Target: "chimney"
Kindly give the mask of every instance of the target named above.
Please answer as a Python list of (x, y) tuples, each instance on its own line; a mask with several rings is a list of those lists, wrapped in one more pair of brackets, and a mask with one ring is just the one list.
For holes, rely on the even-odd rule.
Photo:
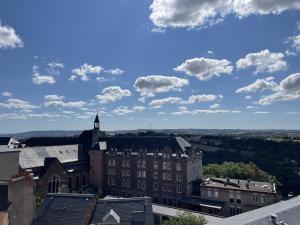
[(270, 216), (270, 221), (275, 225), (277, 225), (277, 215), (272, 213)]

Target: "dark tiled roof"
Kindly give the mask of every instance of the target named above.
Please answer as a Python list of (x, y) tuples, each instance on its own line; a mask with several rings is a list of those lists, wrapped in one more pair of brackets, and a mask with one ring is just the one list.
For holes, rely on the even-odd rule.
[[(94, 224), (102, 223), (103, 217), (112, 209), (120, 218), (120, 225), (133, 225), (137, 224), (154, 225), (151, 199), (146, 197), (142, 197), (140, 198), (125, 198), (109, 199), (99, 200), (97, 203), (93, 218), (91, 223)], [(136, 224), (131, 222), (136, 221)]]
[(283, 221), (289, 225), (300, 225), (300, 196), (298, 196), (286, 201), (282, 201), (277, 203), (244, 213), (231, 217), (227, 218), (223, 220), (219, 223), (209, 223), (206, 225), (274, 225), (270, 220), (271, 216), (269, 215), (273, 214), (277, 215), (277, 221), (279, 222)]
[(81, 195), (75, 194), (77, 195), (67, 194), (53, 194), (47, 196), (41, 207), (38, 212), (36, 217), (31, 225), (79, 225), (83, 224), (84, 219), (95, 195)]
[(83, 145), (86, 148), (91, 148), (92, 146), (93, 134), (93, 130), (87, 130), (83, 131), (79, 136), (78, 139), (78, 143)]
[(86, 154), (78, 145), (64, 145), (62, 146), (49, 146), (33, 147), (23, 148), (19, 148), (17, 149), (21, 151), (19, 159), (20, 167), (24, 169), (39, 167), (44, 166), (44, 162), (45, 158), (56, 158), (62, 163), (68, 163), (88, 160), (88, 156)]
[(22, 141), (21, 144), (27, 144), (25, 145), (31, 147), (38, 146), (50, 146), (67, 145), (71, 145), (78, 144), (78, 137), (32, 137)]
[(11, 137), (0, 137), (0, 145), (8, 145), (9, 141), (10, 141)]
[(182, 138), (180, 137), (167, 137), (159, 136), (155, 137), (145, 136), (113, 136), (111, 137), (101, 137), (100, 136), (99, 141), (106, 141), (108, 150), (112, 149), (116, 149), (119, 151), (121, 151), (125, 149), (130, 149), (133, 151), (147, 150), (147, 152), (151, 152), (160, 151), (166, 148), (167, 148), (171, 149), (174, 153), (178, 152), (185, 153), (190, 146), (191, 148), (191, 145)]

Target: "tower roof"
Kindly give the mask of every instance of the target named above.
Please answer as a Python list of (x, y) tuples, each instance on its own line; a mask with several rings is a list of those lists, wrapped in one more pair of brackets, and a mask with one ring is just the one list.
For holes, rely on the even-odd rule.
[(99, 123), (99, 121), (98, 112), (97, 114), (94, 121), (96, 124), (96, 122)]

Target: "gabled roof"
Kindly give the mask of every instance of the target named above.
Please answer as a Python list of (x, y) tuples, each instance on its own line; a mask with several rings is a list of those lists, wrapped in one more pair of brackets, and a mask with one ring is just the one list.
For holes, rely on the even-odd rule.
[(146, 197), (141, 197), (139, 198), (118, 198), (98, 200), (94, 214), (91, 223), (94, 224), (102, 223), (104, 217), (112, 210), (120, 217), (120, 225), (134, 225), (133, 221), (140, 222), (134, 224), (141, 224), (142, 221), (144, 225), (154, 225), (151, 199)]
[(33, 147), (23, 148), (19, 148), (17, 149), (21, 151), (20, 154), (19, 161), (21, 169), (26, 169), (44, 166), (44, 162), (45, 158), (56, 158), (62, 163), (66, 163), (89, 160), (88, 159), (88, 157), (84, 151), (80, 149), (78, 145), (64, 145), (62, 146), (49, 146)]
[(111, 210), (109, 210), (105, 216), (104, 216), (102, 221), (104, 225), (105, 224), (110, 224), (108, 225), (119, 224), (120, 222), (120, 218), (117, 214), (112, 208)]

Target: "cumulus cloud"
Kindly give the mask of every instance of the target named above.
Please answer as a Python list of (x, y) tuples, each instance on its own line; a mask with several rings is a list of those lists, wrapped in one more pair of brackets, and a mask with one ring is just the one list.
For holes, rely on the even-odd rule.
[(221, 99), (224, 97), (222, 95), (216, 96), (218, 95), (208, 94), (204, 94), (200, 95), (193, 95), (189, 97), (187, 102), (184, 103), (192, 104), (204, 102), (208, 102), (217, 100), (218, 98)]
[(198, 78), (200, 80), (208, 80), (215, 76), (218, 77), (222, 75), (223, 74), (231, 74), (233, 70), (233, 65), (232, 67), (231, 62), (225, 59), (221, 60), (216, 59), (200, 58), (192, 58), (194, 59), (189, 59), (187, 60), (183, 63), (175, 68), (173, 70), (183, 72), (190, 76), (194, 76)]
[(271, 94), (263, 97), (259, 99), (258, 104), (265, 105), (269, 105), (273, 103), (273, 102), (284, 101), (290, 101), (300, 99), (300, 73), (296, 73), (290, 75), (284, 79), (280, 82), (277, 89)]
[(300, 50), (300, 35), (295, 35), (297, 36), (293, 36), (288, 38), (288, 42), (289, 42), (291, 43), (293, 48), (297, 51), (299, 52)]
[(121, 106), (117, 108), (112, 111), (113, 114), (118, 115), (125, 115), (131, 113), (136, 113), (141, 112), (145, 110), (145, 107), (143, 106), (135, 106), (131, 108), (130, 108), (127, 106)]
[(52, 95), (47, 95), (43, 98), (45, 99), (44, 106), (47, 107), (67, 108), (81, 108), (85, 106), (86, 104), (86, 102), (82, 101), (74, 101), (66, 102), (64, 101), (65, 97), (64, 96)]
[(38, 106), (30, 104), (28, 101), (24, 101), (24, 100), (9, 98), (11, 99), (9, 99), (5, 102), (4, 103), (0, 103), (0, 107), (6, 108), (9, 109), (34, 109), (39, 108)]
[(14, 29), (15, 28), (9, 27), (11, 26), (3, 25), (0, 20), (0, 48), (5, 48), (3, 49), (9, 48), (13, 48), (11, 49), (23, 47), (23, 42), (21, 38), (16, 33)]
[(161, 99), (153, 100), (149, 103), (149, 107), (150, 106), (154, 108), (160, 108), (165, 105), (178, 103), (182, 101), (182, 99), (178, 97), (170, 97)]
[(236, 63), (237, 69), (243, 69), (251, 67), (255, 67), (256, 68), (255, 73), (256, 74), (265, 72), (272, 73), (284, 70), (288, 69), (287, 68), (287, 63), (288, 62), (284, 61), (285, 55), (282, 53), (273, 53), (271, 52), (267, 49), (266, 49), (256, 53), (251, 53), (247, 54), (244, 58), (239, 59)]
[(216, 103), (212, 105), (211, 104), (210, 109), (216, 109), (220, 108), (220, 104)]
[(78, 78), (79, 78), (83, 81), (87, 81), (91, 79), (90, 78), (88, 75), (94, 74), (98, 74), (102, 72), (103, 70), (104, 69), (100, 66), (96, 66), (90, 65), (86, 63), (85, 63), (79, 67), (72, 70), (72, 74), (69, 80), (73, 81)]
[(48, 68), (47, 70), (50, 74), (55, 75), (59, 75), (60, 73), (60, 69), (63, 69), (64, 67), (63, 63), (62, 63), (55, 61), (51, 61), (53, 62), (48, 63)]
[(107, 103), (114, 102), (121, 99), (125, 97), (127, 97), (131, 96), (131, 91), (127, 89), (122, 89), (121, 87), (117, 86), (112, 86), (105, 88), (100, 92), (102, 93), (96, 96), (96, 97), (100, 102), (101, 103), (105, 104)]
[(124, 73), (124, 70), (117, 68), (112, 68), (114, 69), (104, 70), (105, 74), (106, 73), (113, 75), (120, 75)]
[(2, 96), (7, 97), (12, 97), (13, 94), (11, 92), (7, 91), (3, 92), (2, 91)]
[[(250, 84), (247, 86), (240, 88), (236, 90), (236, 93), (244, 93), (255, 92), (265, 90), (274, 90), (278, 89), (278, 84), (274, 81), (274, 77), (271, 76), (263, 79), (257, 79), (254, 83)], [(250, 99), (252, 98), (247, 98)]]
[(215, 114), (232, 113), (240, 113), (242, 112), (238, 110), (220, 109), (202, 109), (192, 110), (188, 110), (187, 107), (181, 106), (183, 107), (179, 107), (179, 111), (171, 113), (174, 115), (183, 115), (187, 114), (189, 115), (206, 114)]
[(42, 84), (52, 84), (56, 83), (56, 82), (53, 76), (49, 75), (44, 75), (40, 74), (38, 70), (38, 66), (33, 66), (33, 75), (32, 82), (35, 84), (39, 84), (37, 85)]
[(134, 86), (136, 91), (139, 92), (142, 98), (143, 101), (145, 97), (151, 97), (155, 96), (156, 93), (160, 93), (172, 91), (181, 91), (181, 88), (188, 85), (189, 81), (186, 79), (176, 77), (172, 76), (154, 75), (152, 75), (148, 76), (138, 77), (135, 82)]
[(182, 0), (154, 0), (150, 7), (151, 13), (149, 17), (155, 26), (159, 28), (165, 28), (169, 27), (180, 28), (192, 28), (203, 27), (215, 24), (223, 20), (227, 15), (232, 14), (239, 18), (243, 18), (253, 14), (256, 15), (279, 14), (287, 10), (300, 9), (300, 2), (297, 0), (269, 0), (267, 1), (255, 0)]

